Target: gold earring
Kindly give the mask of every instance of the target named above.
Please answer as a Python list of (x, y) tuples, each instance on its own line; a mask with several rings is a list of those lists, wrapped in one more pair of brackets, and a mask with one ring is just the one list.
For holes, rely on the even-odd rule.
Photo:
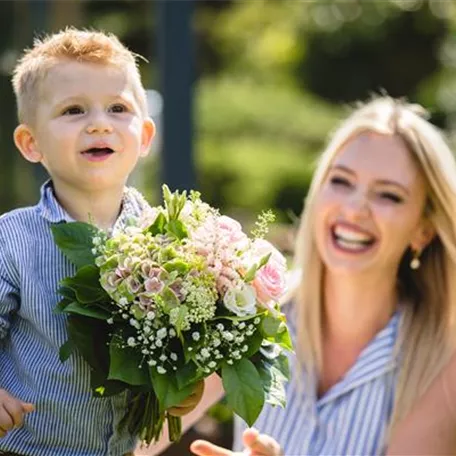
[(410, 263), (410, 267), (412, 270), (416, 270), (420, 267), (421, 263), (420, 258), (420, 252), (417, 250), (416, 249), (413, 253), (413, 257)]

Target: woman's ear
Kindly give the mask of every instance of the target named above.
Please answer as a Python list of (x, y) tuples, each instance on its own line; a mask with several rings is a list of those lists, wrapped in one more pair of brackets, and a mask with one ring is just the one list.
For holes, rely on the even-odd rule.
[(16, 146), (24, 158), (30, 162), (34, 163), (38, 163), (42, 161), (43, 157), (39, 150), (38, 145), (33, 134), (32, 130), (25, 124), (21, 124), (16, 127), (14, 134), (14, 141)]
[(420, 251), (424, 250), (426, 246), (430, 244), (434, 237), (435, 237), (436, 233), (434, 226), (429, 219), (424, 219), (421, 223), (417, 230), (416, 234), (413, 237), (410, 244), (413, 250)]

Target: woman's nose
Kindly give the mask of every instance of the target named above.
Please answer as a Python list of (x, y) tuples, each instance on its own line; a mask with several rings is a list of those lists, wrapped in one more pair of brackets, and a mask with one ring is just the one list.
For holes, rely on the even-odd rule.
[(347, 219), (358, 220), (364, 218), (369, 215), (370, 211), (368, 196), (364, 191), (356, 191), (351, 194), (346, 200), (343, 208), (345, 215)]

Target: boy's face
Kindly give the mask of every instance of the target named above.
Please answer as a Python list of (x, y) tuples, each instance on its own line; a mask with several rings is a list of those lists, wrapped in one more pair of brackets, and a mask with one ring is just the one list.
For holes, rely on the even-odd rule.
[(136, 164), (139, 157), (147, 155), (155, 130), (153, 122), (142, 115), (139, 104), (135, 98), (131, 82), (126, 73), (112, 66), (82, 62), (70, 61), (60, 63), (50, 71), (41, 86), (40, 100), (36, 115), (36, 121), (33, 127), (22, 125), (16, 129), (15, 138), (17, 146), (28, 160), (42, 163), (48, 171), (56, 187), (86, 191), (101, 191), (123, 186)]

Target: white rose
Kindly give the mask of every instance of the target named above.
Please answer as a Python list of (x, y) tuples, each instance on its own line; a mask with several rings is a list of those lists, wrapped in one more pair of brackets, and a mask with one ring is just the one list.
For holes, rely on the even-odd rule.
[(244, 284), (242, 288), (232, 288), (227, 291), (223, 299), (224, 304), (226, 308), (234, 313), (238, 316), (242, 316), (251, 315), (256, 313), (256, 293), (254, 288), (250, 285)]

